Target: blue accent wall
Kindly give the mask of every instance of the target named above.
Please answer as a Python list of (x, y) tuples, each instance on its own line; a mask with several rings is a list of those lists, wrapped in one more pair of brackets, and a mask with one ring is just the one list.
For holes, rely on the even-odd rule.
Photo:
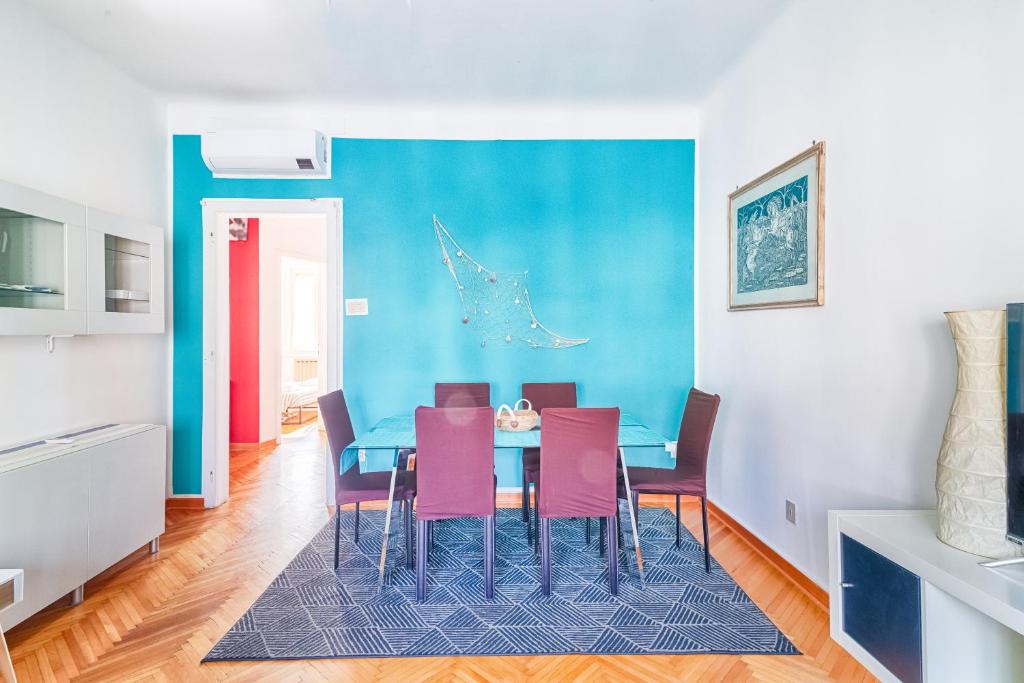
[[(201, 492), (202, 336), (202, 198), (343, 198), (344, 297), (368, 297), (370, 316), (344, 319), (344, 386), (357, 433), (385, 416), (432, 402), (434, 381), (491, 381), (493, 405), (517, 400), (522, 381), (577, 381), (581, 406), (618, 406), (674, 439), (694, 368), (694, 141), (485, 141), (333, 140), (333, 178), (328, 180), (215, 180), (201, 159), (199, 136), (174, 136), (174, 273), (173, 486), (176, 494)], [(498, 271), (529, 270), (531, 300), (538, 320), (564, 337), (590, 337), (588, 344), (568, 349), (534, 349), (493, 343), (482, 348), (472, 327), (466, 325), (452, 279), (443, 264), (430, 219), (435, 213), (472, 257)], [(498, 453), (496, 465), (502, 487), (519, 484), (519, 453)], [(667, 454), (649, 451), (635, 454), (646, 463), (669, 465)]]

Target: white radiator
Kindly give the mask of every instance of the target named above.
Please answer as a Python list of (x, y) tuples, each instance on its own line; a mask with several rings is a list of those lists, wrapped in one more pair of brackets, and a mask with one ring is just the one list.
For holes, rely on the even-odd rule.
[(318, 360), (315, 358), (295, 358), (293, 361), (293, 377), (294, 381), (302, 381), (318, 377)]

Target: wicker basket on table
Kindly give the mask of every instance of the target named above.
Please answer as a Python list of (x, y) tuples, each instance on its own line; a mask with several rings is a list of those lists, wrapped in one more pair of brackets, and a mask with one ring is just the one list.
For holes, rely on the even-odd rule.
[(539, 422), (539, 414), (533, 410), (530, 402), (526, 399), (521, 399), (512, 407), (503, 403), (496, 412), (495, 419), (495, 425), (499, 430), (511, 432), (520, 432), (532, 430)]

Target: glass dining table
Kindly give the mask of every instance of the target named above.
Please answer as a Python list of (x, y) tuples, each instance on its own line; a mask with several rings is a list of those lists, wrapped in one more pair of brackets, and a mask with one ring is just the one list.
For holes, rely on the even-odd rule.
[[(390, 537), (392, 512), (400, 452), (404, 450), (416, 450), (416, 438), (414, 418), (413, 413), (404, 413), (381, 419), (373, 428), (357, 437), (343, 452), (340, 462), (342, 473), (354, 466), (362, 468), (367, 461), (367, 451), (384, 452), (393, 451), (390, 469), (391, 474), (379, 564), (378, 591), (383, 585)], [(640, 448), (654, 448), (667, 449), (669, 441), (628, 413), (620, 413), (618, 448), (626, 491), (630, 488), (625, 449)], [(495, 449), (540, 448), (540, 426), (525, 432), (509, 432), (495, 429), (494, 438)], [(632, 548), (641, 585), (644, 586), (644, 568), (638, 533), (636, 512), (633, 508), (631, 496), (626, 495), (626, 503), (629, 514), (632, 537)], [(622, 552), (630, 552), (624, 547)]]

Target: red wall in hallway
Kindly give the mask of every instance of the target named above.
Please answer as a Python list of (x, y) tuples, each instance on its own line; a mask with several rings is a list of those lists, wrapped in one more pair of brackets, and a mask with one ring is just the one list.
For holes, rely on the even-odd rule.
[(260, 439), (259, 429), (260, 407), (259, 384), (259, 218), (249, 218), (248, 222), (248, 240), (229, 242), (230, 355), (230, 398), (229, 442), (234, 443), (258, 443)]

